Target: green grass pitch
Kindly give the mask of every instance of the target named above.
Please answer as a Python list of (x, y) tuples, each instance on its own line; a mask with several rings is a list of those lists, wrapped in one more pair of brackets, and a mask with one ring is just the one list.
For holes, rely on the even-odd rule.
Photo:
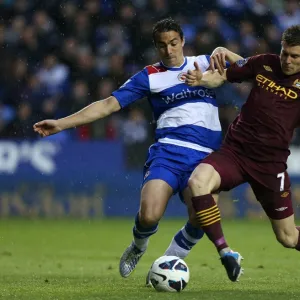
[(183, 219), (161, 221), (158, 233), (152, 237), (148, 250), (131, 276), (126, 279), (120, 277), (118, 271), (119, 257), (131, 240), (131, 236), (133, 220), (123, 220), (117, 219), (85, 221), (81, 220), (26, 220), (11, 219), (0, 221), (0, 299), (21, 299), (35, 300), (52, 299), (91, 300), (158, 299), (210, 300), (269, 299), (300, 300), (300, 253), (294, 250), (286, 249), (277, 243), (269, 225), (266, 221), (241, 221), (233, 220), (224, 222), (224, 230), (229, 244), (243, 255), (245, 272), (239, 283), (232, 283), (228, 279), (212, 244), (205, 238), (196, 246), (186, 260), (190, 268), (191, 278), (187, 288), (181, 293), (159, 293), (152, 289), (144, 287), (145, 277), (152, 262), (163, 253), (173, 235), (184, 223)]

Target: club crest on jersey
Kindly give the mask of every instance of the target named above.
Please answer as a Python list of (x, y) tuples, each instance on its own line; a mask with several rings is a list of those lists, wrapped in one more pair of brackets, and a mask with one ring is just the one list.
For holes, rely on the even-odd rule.
[(282, 198), (286, 198), (289, 194), (289, 192), (283, 192), (281, 195)]
[(300, 89), (300, 80), (298, 79), (296, 79), (293, 84), (293, 86), (299, 89)]
[(269, 72), (272, 72), (272, 68), (271, 67), (267, 65), (263, 65), (264, 69)]
[(186, 74), (188, 73), (184, 72), (180, 72), (182, 73), (179, 73), (177, 77), (179, 81), (184, 82), (185, 82)]
[(249, 58), (244, 58), (246, 59), (238, 60), (236, 63), (238, 67), (241, 67), (243, 66), (248, 62)]

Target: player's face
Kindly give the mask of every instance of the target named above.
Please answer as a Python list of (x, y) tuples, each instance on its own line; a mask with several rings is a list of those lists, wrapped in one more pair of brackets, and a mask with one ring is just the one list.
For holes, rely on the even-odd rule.
[(289, 46), (284, 42), (282, 42), (282, 46), (280, 55), (281, 67), (284, 74), (288, 75), (292, 75), (297, 73), (300, 72), (300, 45), (298, 46)]
[(179, 33), (174, 31), (169, 31), (167, 32), (161, 32), (156, 33), (155, 38), (155, 43), (160, 57), (163, 63), (168, 67), (174, 67), (181, 66), (184, 61), (183, 52), (183, 48), (184, 42), (181, 38)]

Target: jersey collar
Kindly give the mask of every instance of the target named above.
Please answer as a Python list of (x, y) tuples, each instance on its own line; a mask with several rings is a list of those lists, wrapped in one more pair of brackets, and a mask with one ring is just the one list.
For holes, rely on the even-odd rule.
[(168, 67), (163, 64), (163, 62), (159, 62), (161, 63), (159, 64), (168, 70), (173, 71), (179, 71), (183, 69), (187, 64), (187, 59), (188, 58), (184, 57), (184, 61), (182, 65), (178, 67)]

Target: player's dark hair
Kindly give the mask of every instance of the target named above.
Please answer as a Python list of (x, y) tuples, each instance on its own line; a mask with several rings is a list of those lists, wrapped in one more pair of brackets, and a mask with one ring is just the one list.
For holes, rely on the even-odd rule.
[(300, 46), (300, 25), (295, 25), (286, 29), (283, 33), (282, 37), (282, 41), (286, 43), (287, 45), (292, 46)]
[(170, 18), (163, 19), (154, 24), (152, 32), (152, 36), (155, 46), (156, 44), (155, 39), (156, 33), (168, 32), (169, 31), (173, 31), (178, 32), (182, 41), (184, 36), (181, 26), (175, 20), (169, 17)]

